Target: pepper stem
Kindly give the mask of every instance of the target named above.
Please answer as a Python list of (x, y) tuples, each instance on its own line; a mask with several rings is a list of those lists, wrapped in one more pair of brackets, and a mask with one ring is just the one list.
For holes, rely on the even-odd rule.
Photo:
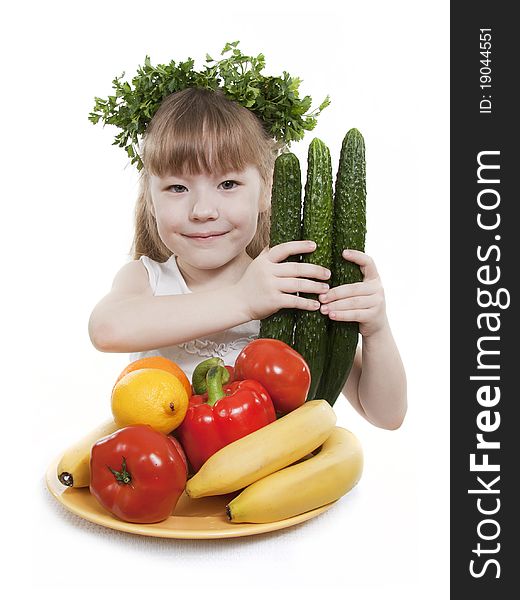
[(207, 371), (206, 380), (208, 395), (208, 399), (207, 404), (210, 406), (214, 406), (217, 401), (226, 395), (223, 389), (223, 379), (229, 379), (229, 372), (222, 366), (213, 366)]
[(224, 366), (224, 362), (221, 358), (213, 357), (203, 361), (196, 366), (192, 376), (192, 382), (194, 394), (201, 395), (207, 392), (206, 376), (210, 368), (214, 366)]

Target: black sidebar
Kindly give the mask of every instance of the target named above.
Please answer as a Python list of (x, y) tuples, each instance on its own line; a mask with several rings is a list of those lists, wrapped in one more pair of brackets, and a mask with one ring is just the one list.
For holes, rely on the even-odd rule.
[(451, 2), (451, 145), (450, 150), (451, 172), (451, 315), (451, 598), (503, 600), (519, 596), (517, 579), (520, 575), (520, 536), (518, 515), (520, 511), (520, 458), (520, 327), (518, 321), (518, 280), (520, 276), (520, 194), (519, 190), (520, 172), (520, 37), (517, 18), (513, 17), (514, 2)]

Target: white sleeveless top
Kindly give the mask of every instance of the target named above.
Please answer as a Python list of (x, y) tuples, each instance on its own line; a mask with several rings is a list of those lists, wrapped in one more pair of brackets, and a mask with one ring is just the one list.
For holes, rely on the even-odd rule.
[[(204, 360), (216, 356), (222, 358), (225, 364), (233, 366), (238, 355), (245, 346), (259, 335), (260, 321), (254, 320), (237, 326), (205, 337), (187, 341), (178, 345), (165, 347), (143, 352), (131, 353), (129, 357), (131, 362), (141, 358), (153, 356), (163, 356), (177, 363), (191, 381), (192, 374), (195, 367)], [(148, 273), (150, 285), (154, 295), (158, 296), (163, 295), (188, 294), (192, 292), (188, 287), (178, 267), (175, 256), (173, 254), (166, 262), (160, 263), (145, 256), (140, 258)]]

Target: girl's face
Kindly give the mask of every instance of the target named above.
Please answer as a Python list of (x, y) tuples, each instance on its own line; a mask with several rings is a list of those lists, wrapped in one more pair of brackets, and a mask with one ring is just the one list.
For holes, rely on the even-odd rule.
[(262, 192), (262, 182), (258, 169), (249, 165), (245, 170), (217, 175), (210, 174), (170, 176), (165, 177), (151, 176), (150, 180), (153, 209), (160, 237), (169, 250), (194, 267), (201, 269), (214, 269), (224, 265), (243, 253), (253, 238), (256, 230), (258, 213), (266, 208)]

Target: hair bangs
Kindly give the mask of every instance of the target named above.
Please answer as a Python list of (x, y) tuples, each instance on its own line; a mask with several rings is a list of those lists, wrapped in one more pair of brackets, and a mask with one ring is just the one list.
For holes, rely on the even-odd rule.
[(197, 94), (190, 95), (189, 104), (176, 94), (172, 96), (172, 100), (178, 100), (177, 105), (171, 107), (162, 115), (158, 112), (147, 133), (143, 154), (143, 162), (149, 173), (162, 177), (174, 174), (185, 174), (196, 175), (204, 173), (214, 173), (223, 174), (245, 169), (248, 165), (261, 163), (265, 149), (258, 144), (258, 124), (250, 111), (237, 105), (233, 105), (214, 91), (199, 90)]

